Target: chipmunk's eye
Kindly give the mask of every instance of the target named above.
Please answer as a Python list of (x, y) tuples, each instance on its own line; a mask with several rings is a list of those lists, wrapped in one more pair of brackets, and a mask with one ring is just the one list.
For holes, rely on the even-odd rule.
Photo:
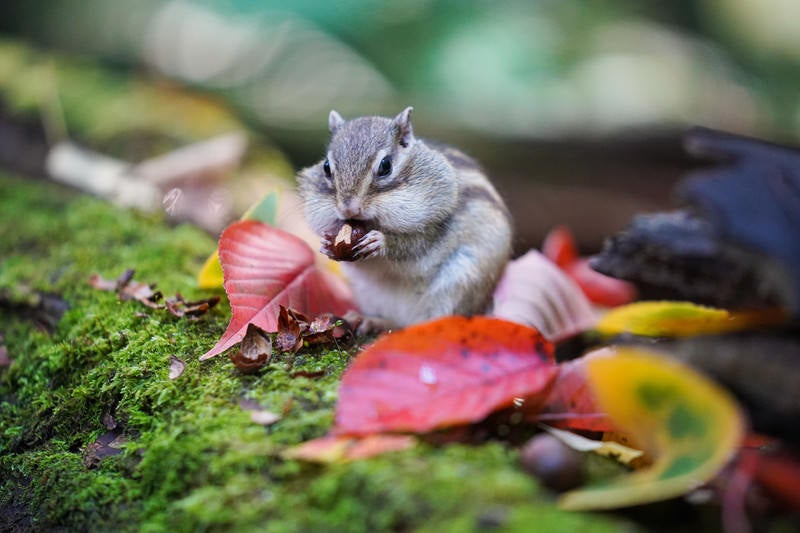
[(325, 174), (326, 177), (330, 178), (331, 176), (331, 170), (329, 161), (326, 159), (323, 166), (323, 170)]
[(383, 177), (387, 176), (391, 173), (392, 169), (391, 157), (386, 155), (381, 161), (378, 168), (378, 176)]

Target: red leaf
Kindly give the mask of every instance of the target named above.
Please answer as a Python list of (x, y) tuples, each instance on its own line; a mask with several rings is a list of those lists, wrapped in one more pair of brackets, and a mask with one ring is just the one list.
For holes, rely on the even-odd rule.
[(605, 352), (601, 349), (588, 354), (581, 358), (560, 364), (560, 371), (543, 402), (542, 408), (532, 411), (528, 410), (533, 418), (554, 426), (578, 430), (599, 431), (615, 431), (616, 427), (612, 424), (610, 420), (597, 406), (585, 374), (585, 362), (590, 358), (603, 356)]
[(318, 270), (314, 262), (314, 252), (301, 239), (281, 230), (253, 220), (235, 222), (224, 231), (220, 240), (219, 253), (224, 275), (224, 286), (231, 305), (232, 317), (227, 329), (215, 346), (199, 359), (204, 360), (213, 357), (241, 341), (245, 334), (248, 324), (253, 324), (268, 332), (274, 332), (278, 330), (277, 317), (279, 305), (289, 307), (312, 316), (325, 312), (332, 312), (340, 316), (355, 308), (343, 283), (329, 274)]
[(594, 303), (607, 307), (615, 307), (630, 303), (636, 299), (637, 291), (633, 284), (600, 273), (591, 268), (588, 259), (582, 257), (565, 267), (565, 271), (580, 287), (588, 299)]
[(557, 372), (552, 357), (552, 346), (534, 329), (490, 317), (446, 317), (381, 337), (368, 349), (361, 354), (343, 376), (336, 412), (334, 434), (363, 435), (382, 432), (427, 432), (434, 429), (479, 421), (495, 410), (511, 406), (517, 398), (535, 402), (547, 389)]
[(753, 462), (754, 470), (753, 474), (756, 480), (770, 493), (791, 510), (800, 510), (800, 485), (798, 481), (800, 477), (800, 457), (793, 453), (774, 445), (770, 447), (766, 446), (761, 449), (749, 448), (743, 448), (740, 452), (739, 465), (749, 458)]
[(548, 233), (542, 245), (542, 253), (560, 268), (564, 268), (578, 259), (578, 252), (573, 235), (569, 229), (565, 226), (557, 226)]
[(580, 288), (588, 299), (596, 304), (608, 307), (613, 307), (629, 303), (636, 299), (636, 290), (633, 284), (607, 276), (596, 271), (591, 268), (587, 259), (579, 257), (577, 247), (573, 236), (569, 229), (564, 226), (557, 226), (548, 233), (542, 246), (542, 253), (564, 271)]

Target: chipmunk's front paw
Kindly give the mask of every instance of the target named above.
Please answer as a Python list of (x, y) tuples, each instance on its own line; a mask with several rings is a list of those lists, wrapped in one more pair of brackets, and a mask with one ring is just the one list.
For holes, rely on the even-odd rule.
[(321, 241), (321, 246), (319, 251), (331, 259), (338, 260), (335, 249), (334, 244), (333, 238), (327, 235), (323, 235)]
[(385, 251), (385, 237), (383, 233), (377, 230), (370, 230), (353, 248), (353, 258), (356, 260), (363, 260), (372, 257), (377, 257), (383, 255)]
[(391, 323), (385, 319), (377, 317), (368, 317), (356, 311), (349, 311), (343, 318), (348, 323), (355, 333), (357, 337), (362, 337), (377, 335), (391, 330)]

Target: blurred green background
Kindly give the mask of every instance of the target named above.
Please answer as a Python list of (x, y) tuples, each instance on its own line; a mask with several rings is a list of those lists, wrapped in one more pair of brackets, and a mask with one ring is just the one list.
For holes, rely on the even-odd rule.
[(792, 143), (800, 133), (800, 30), (800, 3), (795, 0), (682, 0), (668, 1), (486, 0), (322, 1), (302, 0), (5, 0), (0, 3), (0, 33), (49, 49), (96, 59), (113, 68), (161, 80), (167, 79), (222, 99), (240, 118), (280, 147), (295, 168), (319, 159), (326, 139), (327, 112), (334, 107), (346, 117), (367, 114), (395, 114), (406, 105), (414, 105), (417, 135), (455, 143), (479, 158), (493, 175), (516, 217), (521, 246), (534, 245), (548, 226), (564, 221), (574, 227), (585, 246), (592, 247), (636, 212), (665, 207), (673, 183), (693, 164), (681, 153), (680, 136), (687, 126), (696, 124)]

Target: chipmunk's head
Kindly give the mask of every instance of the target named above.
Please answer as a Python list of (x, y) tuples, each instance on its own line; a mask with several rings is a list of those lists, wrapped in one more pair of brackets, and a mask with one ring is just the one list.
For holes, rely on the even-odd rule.
[(444, 159), (430, 160), (430, 150), (420, 151), (420, 144), (414, 136), (411, 121), (412, 107), (407, 107), (394, 118), (376, 117), (362, 117), (346, 121), (337, 111), (331, 111), (329, 117), (330, 141), (325, 159), (301, 172), (299, 177), (300, 189), (305, 205), (306, 215), (312, 228), (321, 233), (328, 231), (343, 220), (362, 220), (369, 226), (396, 231), (410, 231), (427, 222), (431, 215), (428, 200), (435, 201), (437, 184), (426, 183), (423, 191), (422, 186), (428, 173), (440, 173), (448, 168)]
[(370, 198), (381, 192), (389, 190), (397, 185), (406, 159), (412, 145), (415, 141), (410, 118), (412, 110), (409, 106), (393, 119), (378, 117), (364, 117), (346, 121), (335, 111), (331, 111), (329, 118), (329, 128), (332, 135), (326, 158), (322, 165), (323, 173), (334, 187), (337, 215), (342, 219), (369, 219), (375, 215), (369, 209)]

